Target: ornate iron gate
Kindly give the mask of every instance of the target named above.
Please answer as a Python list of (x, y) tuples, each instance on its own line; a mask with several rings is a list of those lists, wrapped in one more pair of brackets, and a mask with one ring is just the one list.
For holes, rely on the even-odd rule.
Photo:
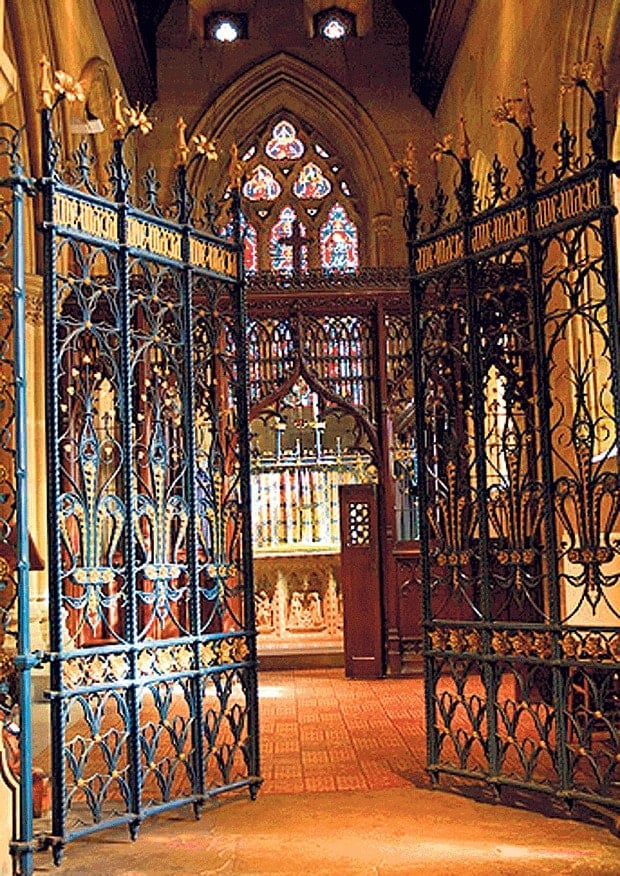
[(438, 184), (430, 228), (421, 236), (412, 151), (394, 170), (408, 182), (408, 229), (412, 283), (417, 452), (424, 604), (428, 769), (435, 782), (443, 774), (484, 781), (498, 793), (508, 787), (543, 792), (570, 805), (577, 801), (617, 809), (620, 803), (620, 487), (619, 463), (620, 381), (618, 298), (610, 179), (620, 169), (607, 158), (603, 73), (601, 62), (594, 69), (592, 86), (579, 69), (569, 86), (583, 89), (593, 101), (589, 156), (579, 161), (574, 152), (575, 138), (563, 124), (556, 148), (557, 164), (551, 179), (544, 177), (533, 137), (532, 109), (526, 84), (521, 98), (502, 102), (495, 121), (513, 124), (522, 138), (517, 195), (509, 199), (506, 184), (508, 170), (494, 160), (484, 201), (473, 182), (468, 140), (463, 123), (459, 147), (452, 148), (449, 138), (439, 144), (433, 157), (455, 159), (459, 168), (456, 220), (447, 218), (448, 198)]
[[(50, 614), (50, 692), (52, 719), (52, 828), (46, 840), (58, 861), (68, 840), (125, 822), (134, 838), (144, 817), (190, 802), (198, 812), (206, 799), (225, 790), (247, 786), (254, 797), (259, 786), (256, 668), (249, 506), (249, 468), (244, 298), (238, 210), (239, 166), (231, 162), (232, 243), (192, 219), (193, 202), (186, 183), (189, 148), (179, 127), (174, 219), (157, 203), (158, 182), (147, 173), (144, 200), (130, 199), (131, 175), (124, 154), (128, 134), (151, 126), (141, 109), (123, 108), (116, 95), (114, 152), (109, 165), (109, 198), (98, 193), (86, 142), (63, 167), (60, 144), (53, 128), (55, 102), (44, 73), (43, 147), (44, 171), (42, 182), (45, 285)], [(61, 96), (71, 96), (72, 80), (56, 74)]]

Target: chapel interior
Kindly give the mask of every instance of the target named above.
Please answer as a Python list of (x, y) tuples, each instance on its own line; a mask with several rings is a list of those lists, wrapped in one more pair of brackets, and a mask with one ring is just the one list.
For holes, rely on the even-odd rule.
[[(54, 109), (60, 152), (70, 157), (86, 138), (92, 155), (91, 179), (104, 190), (110, 178), (106, 164), (115, 147), (115, 100), (137, 110), (138, 127), (123, 147), (133, 183), (147, 179), (140, 203), (174, 203), (178, 166), (185, 168), (192, 201), (206, 218), (202, 227), (231, 238), (231, 165), (240, 161), (240, 228), (247, 323), (248, 457), (254, 618), (261, 690), (302, 688), (308, 678), (351, 682), (412, 685), (423, 703), (426, 598), (420, 544), (420, 481), (416, 457), (410, 255), (406, 230), (414, 170), (416, 198), (437, 208), (438, 183), (451, 192), (458, 185), (457, 166), (444, 156), (466, 156), (477, 198), (491, 201), (494, 160), (512, 169), (501, 185), (518, 193), (516, 126), (496, 123), (498, 101), (531, 102), (536, 150), (553, 158), (562, 122), (577, 135), (572, 147), (587, 153), (592, 108), (585, 91), (563, 85), (575, 64), (597, 61), (603, 66), (609, 159), (620, 161), (620, 5), (614, 0), (399, 0), (3, 0), (0, 4), (0, 121), (19, 128), (26, 177), (44, 177), (45, 158), (40, 133), (42, 63), (82, 84), (82, 98), (62, 100)], [(48, 477), (45, 294), (42, 208), (26, 206), (25, 221), (28, 525), (30, 544), (30, 632), (33, 650), (56, 653), (50, 630)], [(616, 541), (603, 596), (580, 602), (568, 586), (561, 605), (573, 623), (607, 628), (614, 642), (620, 625), (619, 513), (603, 505)], [(94, 620), (72, 590), (58, 642), (79, 649), (111, 649), (124, 609), (111, 588), (104, 615)], [(508, 350), (485, 382), (487, 471), (500, 471), (509, 382), (500, 371)], [(598, 725), (619, 744), (620, 681), (618, 647), (589, 688), (597, 691)], [(155, 597), (145, 598), (137, 623), (153, 640), (174, 638), (192, 610), (179, 599), (168, 627)], [(45, 670), (34, 669), (35, 755), (50, 748), (41, 691), (49, 685)], [(498, 614), (507, 626), (539, 622), (538, 596), (504, 603)], [(439, 444), (428, 453), (439, 473), (452, 426), (430, 412)], [(0, 816), (0, 875), (13, 873), (5, 848), (15, 833), (8, 811)], [(223, 369), (196, 379), (214, 385), (226, 404), (226, 339), (222, 339)], [(149, 382), (168, 377), (153, 359), (144, 370), (145, 422), (149, 422)], [(447, 558), (437, 586), (446, 604), (457, 590)], [(266, 706), (266, 732), (278, 751), (278, 708)], [(466, 598), (444, 615), (457, 627), (471, 616)], [(604, 776), (618, 805), (620, 754)], [(65, 554), (83, 520), (76, 515), (60, 536)], [(607, 832), (591, 848), (613, 860), (614, 841)], [(552, 686), (542, 669), (535, 690), (543, 709)], [(417, 872), (410, 861), (398, 869), (333, 869), (319, 872)], [(576, 343), (566, 356), (577, 371), (589, 348)], [(498, 258), (517, 290), (523, 268)], [(610, 433), (600, 439), (599, 452), (614, 462)], [(10, 283), (2, 273), (2, 312), (10, 308)], [(14, 633), (0, 625), (0, 649), (9, 647)], [(253, 872), (290, 872), (272, 860)], [(14, 604), (15, 593), (0, 589), (0, 606)], [(610, 197), (620, 200), (618, 164)], [(532, 377), (527, 402), (535, 406), (536, 382)], [(600, 384), (618, 380), (600, 367)], [(529, 699), (516, 681), (515, 703)], [(526, 785), (539, 767), (528, 760)], [(533, 864), (520, 862), (521, 872), (538, 872)], [(101, 417), (99, 435), (114, 430)], [(97, 856), (96, 833), (87, 846)], [(153, 123), (140, 128), (140, 112)], [(193, 148), (202, 160), (186, 160)], [(66, 724), (79, 720), (69, 709)]]

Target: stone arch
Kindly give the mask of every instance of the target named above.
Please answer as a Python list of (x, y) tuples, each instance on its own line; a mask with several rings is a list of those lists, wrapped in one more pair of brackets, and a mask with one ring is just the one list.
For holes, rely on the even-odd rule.
[[(379, 263), (387, 248), (374, 245), (373, 222), (377, 216), (392, 216), (394, 189), (389, 168), (394, 159), (384, 137), (368, 113), (347, 91), (318, 69), (285, 53), (278, 53), (243, 73), (205, 110), (192, 127), (191, 134), (205, 132), (216, 139), (223, 158), (233, 141), (239, 143), (242, 153), (244, 141), (270, 118), (288, 112), (305, 122), (306, 129), (334, 145), (363, 192), (366, 216), (370, 260), (373, 265)], [(205, 162), (200, 162), (192, 170), (190, 181), (195, 191), (202, 197), (207, 188), (213, 187), (212, 170)], [(223, 188), (227, 161), (220, 161), (218, 188)]]

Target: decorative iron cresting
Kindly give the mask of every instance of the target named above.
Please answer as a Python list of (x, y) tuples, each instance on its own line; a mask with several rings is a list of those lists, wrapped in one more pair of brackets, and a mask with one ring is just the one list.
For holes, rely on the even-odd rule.
[(45, 296), (50, 603), (50, 684), (53, 788), (51, 830), (41, 837), (59, 862), (67, 841), (115, 825), (126, 824), (133, 839), (146, 816), (190, 803), (198, 814), (207, 799), (226, 790), (247, 787), (254, 798), (259, 788), (256, 658), (249, 505), (249, 451), (245, 311), (239, 221), (239, 161), (231, 155), (230, 190), (231, 239), (213, 234), (211, 213), (199, 218), (186, 178), (193, 160), (216, 158), (215, 145), (201, 134), (187, 144), (183, 119), (177, 123), (175, 203), (171, 209), (158, 203), (159, 185), (151, 169), (143, 180), (144, 197), (138, 197), (125, 154), (128, 137), (136, 131), (147, 134), (152, 126), (143, 107), (126, 107), (116, 91), (113, 106), (115, 134), (106, 190), (100, 193), (91, 170), (94, 164), (85, 142), (67, 162), (53, 125), (59, 100), (80, 99), (80, 86), (60, 71), (53, 76), (46, 61), (42, 65), (43, 176), (42, 181)]
[(417, 468), (422, 573), (427, 722), (427, 768), (434, 782), (443, 774), (484, 781), (500, 795), (506, 787), (548, 794), (568, 806), (593, 804), (613, 812), (620, 807), (620, 476), (619, 472), (620, 366), (617, 266), (610, 181), (620, 168), (607, 157), (604, 72), (599, 44), (595, 64), (577, 67), (561, 87), (582, 89), (593, 101), (588, 154), (581, 159), (575, 152), (576, 138), (563, 123), (555, 148), (556, 166), (549, 175), (534, 141), (533, 110), (526, 82), (519, 98), (501, 100), (494, 121), (513, 125), (521, 138), (517, 183), (512, 194), (507, 185), (512, 176), (496, 157), (482, 188), (473, 178), (469, 139), (462, 119), (458, 146), (448, 136), (436, 145), (432, 159), (456, 161), (459, 184), (449, 197), (438, 182), (428, 213), (418, 204), (415, 147), (392, 170), (407, 187), (406, 227), (411, 278)]

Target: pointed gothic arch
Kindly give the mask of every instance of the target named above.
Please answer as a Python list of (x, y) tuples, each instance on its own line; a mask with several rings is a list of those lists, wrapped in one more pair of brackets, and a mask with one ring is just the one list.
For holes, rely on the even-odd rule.
[[(347, 167), (363, 194), (369, 243), (367, 257), (371, 265), (377, 265), (381, 259), (378, 243), (372, 239), (378, 218), (391, 220), (394, 207), (394, 190), (389, 168), (394, 159), (385, 139), (371, 117), (349, 93), (324, 73), (305, 62), (284, 53), (278, 53), (244, 73), (209, 106), (192, 126), (191, 134), (206, 131), (219, 142), (222, 153), (234, 142), (241, 144), (241, 149), (250, 134), (263, 126), (268, 119), (289, 114), (303, 120), (307, 133), (330, 143), (338, 156), (346, 156)], [(201, 197), (209, 187), (221, 191), (225, 186), (225, 162), (221, 163), (220, 178), (213, 180), (212, 169), (204, 163), (199, 163), (194, 170), (191, 182)]]

